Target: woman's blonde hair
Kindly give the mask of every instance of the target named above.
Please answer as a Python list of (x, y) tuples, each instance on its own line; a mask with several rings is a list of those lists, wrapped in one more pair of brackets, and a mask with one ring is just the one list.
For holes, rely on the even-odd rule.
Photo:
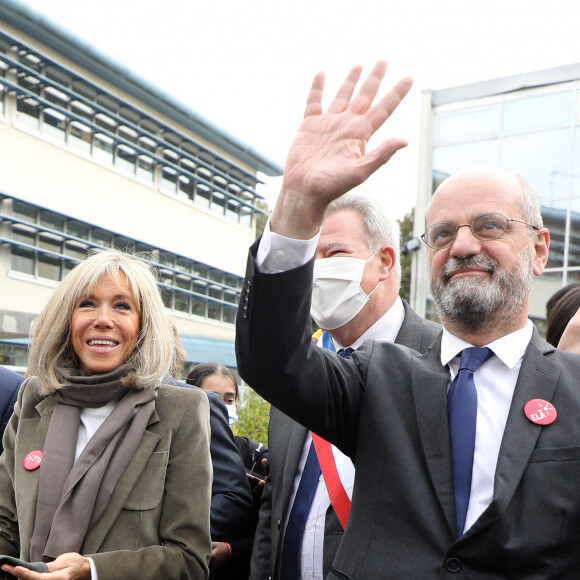
[(70, 363), (78, 363), (71, 341), (71, 322), (73, 313), (80, 300), (86, 298), (103, 278), (109, 276), (119, 284), (123, 275), (131, 291), (140, 317), (140, 328), (135, 348), (126, 361), (133, 367), (134, 373), (127, 378), (124, 385), (136, 388), (144, 388), (156, 384), (174, 366), (175, 344), (171, 322), (166, 313), (154, 272), (144, 261), (116, 250), (107, 250), (90, 256), (78, 264), (60, 283), (46, 306), (35, 321), (31, 333), (31, 345), (29, 359), (28, 376), (38, 376), (44, 394), (50, 394), (62, 386), (57, 371), (58, 367)]

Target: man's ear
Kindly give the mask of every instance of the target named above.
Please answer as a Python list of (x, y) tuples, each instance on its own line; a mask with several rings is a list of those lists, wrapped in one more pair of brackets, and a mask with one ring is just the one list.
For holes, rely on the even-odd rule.
[(534, 246), (533, 271), (536, 276), (540, 276), (544, 270), (547, 263), (549, 254), (550, 236), (548, 229), (542, 228), (536, 232), (536, 240)]
[(395, 270), (396, 261), (397, 257), (394, 250), (392, 246), (386, 245), (381, 247), (378, 253), (381, 261), (381, 267), (380, 271), (379, 280), (384, 280), (390, 276)]

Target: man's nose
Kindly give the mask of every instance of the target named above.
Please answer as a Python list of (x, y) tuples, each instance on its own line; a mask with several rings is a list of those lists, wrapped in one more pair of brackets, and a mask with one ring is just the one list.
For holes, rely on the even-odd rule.
[(473, 235), (470, 224), (462, 224), (458, 226), (455, 239), (450, 249), (450, 255), (459, 258), (464, 258), (473, 255), (478, 255), (481, 251), (482, 245), (480, 240)]

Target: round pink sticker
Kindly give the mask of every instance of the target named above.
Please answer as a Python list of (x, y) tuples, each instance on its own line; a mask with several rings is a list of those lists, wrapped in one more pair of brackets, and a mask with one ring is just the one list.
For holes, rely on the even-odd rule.
[(41, 450), (36, 450), (28, 453), (24, 459), (23, 463), (26, 470), (34, 470), (40, 467), (42, 459), (43, 454)]
[(532, 399), (525, 405), (524, 410), (525, 415), (530, 421), (539, 425), (548, 425), (554, 422), (557, 417), (557, 412), (554, 406), (548, 401), (541, 399)]

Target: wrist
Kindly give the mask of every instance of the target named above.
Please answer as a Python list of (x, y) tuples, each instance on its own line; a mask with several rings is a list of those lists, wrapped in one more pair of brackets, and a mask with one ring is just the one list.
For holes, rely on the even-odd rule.
[(228, 562), (231, 561), (232, 557), (233, 551), (231, 544), (227, 542), (224, 542), (224, 544), (228, 552)]
[(270, 227), (273, 232), (289, 238), (306, 240), (312, 238), (318, 234), (323, 220), (327, 205), (316, 203), (313, 198), (283, 187), (277, 200), (276, 205), (270, 217)]

